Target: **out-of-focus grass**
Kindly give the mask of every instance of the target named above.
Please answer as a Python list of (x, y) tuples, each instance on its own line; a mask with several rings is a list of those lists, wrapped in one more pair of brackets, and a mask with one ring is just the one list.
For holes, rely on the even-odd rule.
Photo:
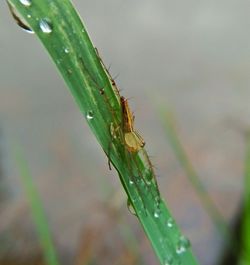
[(165, 108), (161, 109), (161, 118), (163, 123), (167, 138), (174, 152), (177, 159), (189, 180), (197, 194), (204, 207), (215, 225), (221, 233), (225, 239), (225, 241), (230, 243), (231, 233), (226, 222), (209, 195), (200, 178), (198, 174), (192, 164), (188, 156), (185, 151), (184, 147), (180, 140), (176, 127), (175, 121), (173, 113)]
[(45, 260), (48, 265), (59, 265), (59, 263), (54, 245), (49, 227), (44, 209), (38, 192), (35, 186), (31, 175), (30, 174), (27, 163), (22, 154), (19, 147), (16, 147), (15, 154), (17, 163), (19, 170), (22, 183), (26, 193), (27, 198), (29, 202), (32, 216), (35, 224), (39, 240), (43, 250)]
[(241, 265), (249, 265), (250, 263), (250, 133), (249, 130), (246, 134), (246, 148), (245, 169), (244, 185), (243, 206), (243, 212), (241, 235), (241, 243), (240, 241), (241, 246), (239, 262), (238, 264)]

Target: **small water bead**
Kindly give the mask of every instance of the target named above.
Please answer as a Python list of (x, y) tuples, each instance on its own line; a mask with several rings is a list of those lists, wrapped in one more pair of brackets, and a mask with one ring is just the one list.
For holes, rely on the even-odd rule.
[(22, 25), (18, 25), (26, 32), (32, 34), (34, 34), (34, 31), (28, 26), (24, 24)]
[(155, 209), (158, 209), (158, 211), (162, 211), (160, 209), (160, 203), (158, 201), (154, 201), (154, 205)]
[(155, 218), (159, 218), (161, 214), (161, 211), (158, 207), (154, 212), (154, 216)]
[(170, 256), (166, 258), (163, 264), (166, 265), (173, 265), (174, 264), (174, 260), (172, 256)]
[(39, 23), (39, 26), (43, 33), (50, 34), (52, 31), (52, 25), (49, 19), (45, 18), (43, 19), (41, 19)]
[(140, 187), (144, 188), (146, 184), (145, 183), (143, 179), (139, 176), (135, 176), (135, 180), (137, 185), (142, 186)]
[(32, 2), (31, 0), (20, 0), (20, 3), (23, 4), (23, 5), (29, 7), (27, 6), (31, 6)]
[(170, 217), (167, 221), (166, 225), (167, 225), (168, 228), (172, 228), (174, 225), (174, 219)]
[(155, 204), (158, 206), (156, 207), (160, 207), (161, 203), (161, 198), (158, 192), (158, 191), (155, 192), (157, 193), (154, 198)]
[(190, 246), (190, 242), (189, 239), (182, 235), (179, 239), (176, 247), (176, 253), (178, 254), (182, 254), (187, 251), (187, 250)]
[(143, 213), (145, 213), (145, 206), (143, 201), (141, 197), (137, 197), (139, 198), (134, 198), (132, 199), (133, 203), (133, 204), (137, 206), (137, 215), (139, 215)]
[(92, 112), (91, 110), (87, 112), (86, 117), (88, 120), (92, 120), (94, 117), (94, 115), (93, 110)]
[[(23, 21), (23, 19), (14, 7), (10, 3), (9, 5), (8, 3), (11, 14), (13, 17), (18, 26), (22, 28), (25, 31), (29, 33), (34, 33), (32, 29), (30, 27), (24, 19)], [(29, 18), (29, 15), (26, 16)], [(20, 2), (23, 4), (25, 3)]]
[(134, 183), (134, 182), (131, 178), (129, 181), (130, 186), (131, 185), (135, 184)]
[(152, 185), (152, 180), (148, 180), (147, 178), (146, 183), (148, 186)]
[(110, 133), (113, 139), (116, 139), (117, 137), (115, 125), (114, 125), (112, 121), (110, 124)]
[(67, 55), (69, 53), (69, 49), (67, 48), (65, 48), (64, 51)]
[(160, 216), (158, 212), (154, 212), (154, 216), (155, 218), (159, 218), (159, 216)]
[(57, 59), (56, 62), (59, 66), (63, 61), (62, 59)]

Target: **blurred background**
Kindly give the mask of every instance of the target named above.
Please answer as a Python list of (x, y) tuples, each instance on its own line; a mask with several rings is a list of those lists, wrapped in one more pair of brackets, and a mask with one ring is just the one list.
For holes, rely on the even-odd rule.
[[(250, 19), (250, 2), (246, 0), (197, 1), (187, 0), (126, 1), (122, 0), (74, 0), (73, 2), (84, 21), (93, 42), (110, 71), (123, 95), (128, 98), (136, 117), (135, 126), (146, 141), (146, 147), (156, 168), (160, 190), (177, 222), (186, 236), (191, 240), (194, 252), (202, 265), (216, 265), (223, 252), (223, 241), (183, 170), (170, 145), (159, 112), (158, 106), (171, 110), (175, 118), (178, 133), (188, 155), (215, 204), (228, 223), (232, 223), (239, 209), (242, 195), (245, 142), (243, 131), (250, 126), (250, 73), (250, 37), (249, 33)], [(108, 170), (107, 158), (96, 141), (54, 65), (34, 34), (26, 33), (18, 27), (11, 16), (5, 2), (1, 0), (0, 7), (0, 216), (0, 264), (42, 264), (42, 253), (26, 195), (23, 188), (13, 149), (16, 145), (20, 145), (45, 209), (50, 229), (62, 264), (142, 264), (149, 265), (158, 264), (150, 245), (135, 217), (127, 211), (126, 198), (115, 170)]]

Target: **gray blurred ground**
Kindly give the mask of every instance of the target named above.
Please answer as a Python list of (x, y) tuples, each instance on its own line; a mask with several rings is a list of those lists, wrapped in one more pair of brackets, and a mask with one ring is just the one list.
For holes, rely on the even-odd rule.
[[(119, 0), (101, 1), (94, 0), (82, 1), (74, 1), (93, 41), (107, 65), (111, 64), (111, 72), (114, 76), (118, 73), (117, 83), (125, 97), (131, 97), (130, 103), (136, 115), (136, 126), (146, 140), (146, 146), (157, 168), (160, 188), (165, 197), (172, 212), (192, 243), (194, 251), (203, 265), (214, 265), (219, 254), (221, 240), (175, 158), (164, 133), (156, 108), (160, 105), (166, 105), (175, 113), (181, 138), (190, 157), (201, 176), (203, 181), (220, 210), (227, 219), (232, 220), (239, 204), (242, 187), (243, 162), (244, 158), (244, 139), (241, 128), (247, 128), (250, 123), (250, 88), (250, 36), (249, 32), (250, 20), (250, 2), (245, 0), (198, 1), (190, 0), (123, 1)], [(50, 59), (34, 35), (27, 34), (18, 28), (10, 16), (4, 0), (0, 5), (0, 123), (3, 146), (1, 157), (4, 168), (3, 173), (9, 192), (9, 198), (4, 205), (0, 204), (0, 228), (2, 223), (15, 222), (15, 209), (27, 208), (20, 180), (11, 149), (16, 142), (21, 144), (30, 167), (31, 171), (42, 197), (52, 231), (60, 248), (65, 249), (65, 255), (73, 257), (83, 233), (87, 228), (89, 223), (98, 223), (98, 213), (94, 205), (99, 204), (106, 200), (106, 204), (110, 203), (106, 195), (112, 186), (114, 190), (119, 189), (120, 185), (116, 173), (108, 170), (107, 159), (93, 137), (71, 96)], [(124, 207), (122, 213), (129, 226), (143, 238), (140, 228)], [(149, 251), (144, 251), (147, 260), (146, 264), (158, 264)]]

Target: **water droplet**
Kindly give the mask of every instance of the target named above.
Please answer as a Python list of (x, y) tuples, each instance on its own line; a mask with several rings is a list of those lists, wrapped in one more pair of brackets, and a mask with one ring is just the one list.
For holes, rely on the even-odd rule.
[(69, 49), (67, 48), (65, 48), (64, 51), (65, 53), (69, 53)]
[(190, 242), (189, 239), (182, 235), (179, 239), (176, 247), (176, 253), (178, 254), (182, 254), (187, 251), (187, 250), (190, 246)]
[(158, 207), (154, 212), (154, 216), (155, 218), (159, 218), (161, 214), (161, 211)]
[(117, 137), (115, 125), (111, 122), (110, 125), (110, 133), (113, 139), (116, 139)]
[(44, 33), (48, 34), (52, 32), (52, 25), (50, 21), (51, 20), (49, 20), (46, 18), (42, 19), (41, 19), (39, 23), (39, 26), (43, 33)]
[(156, 210), (157, 211), (161, 213), (160, 206), (159, 202), (155, 200), (154, 205), (154, 206)]
[(13, 6), (8, 2), (7, 1), (9, 9), (11, 13), (11, 14), (13, 17), (18, 26), (19, 26), (24, 30), (29, 33), (34, 33), (30, 27), (27, 23), (20, 15), (14, 7), (15, 6)]
[(170, 217), (167, 221), (166, 225), (167, 225), (168, 228), (172, 228), (174, 225), (174, 219)]
[(146, 180), (146, 184), (149, 186), (152, 185), (152, 181), (150, 180)]
[(24, 5), (25, 6), (31, 6), (32, 2), (31, 0), (20, 0), (20, 3)]
[(28, 28), (30, 27), (24, 24), (22, 25), (19, 24), (20, 27), (26, 32), (32, 34), (34, 34), (34, 31), (30, 28)]
[(130, 213), (136, 216), (136, 213), (134, 208), (130, 200), (131, 199), (127, 199), (127, 206)]
[(135, 184), (134, 183), (134, 182), (131, 178), (129, 181), (130, 186), (131, 185)]
[(163, 264), (166, 265), (173, 265), (174, 260), (172, 256), (170, 256), (166, 258)]
[(161, 203), (161, 198), (158, 193), (157, 191), (157, 194), (154, 199), (155, 199), (155, 203), (159, 206)]
[(89, 110), (91, 111), (88, 111), (86, 117), (88, 120), (92, 120), (94, 117), (93, 111)]
[(31, 18), (31, 15), (29, 14), (28, 13), (27, 18)]

